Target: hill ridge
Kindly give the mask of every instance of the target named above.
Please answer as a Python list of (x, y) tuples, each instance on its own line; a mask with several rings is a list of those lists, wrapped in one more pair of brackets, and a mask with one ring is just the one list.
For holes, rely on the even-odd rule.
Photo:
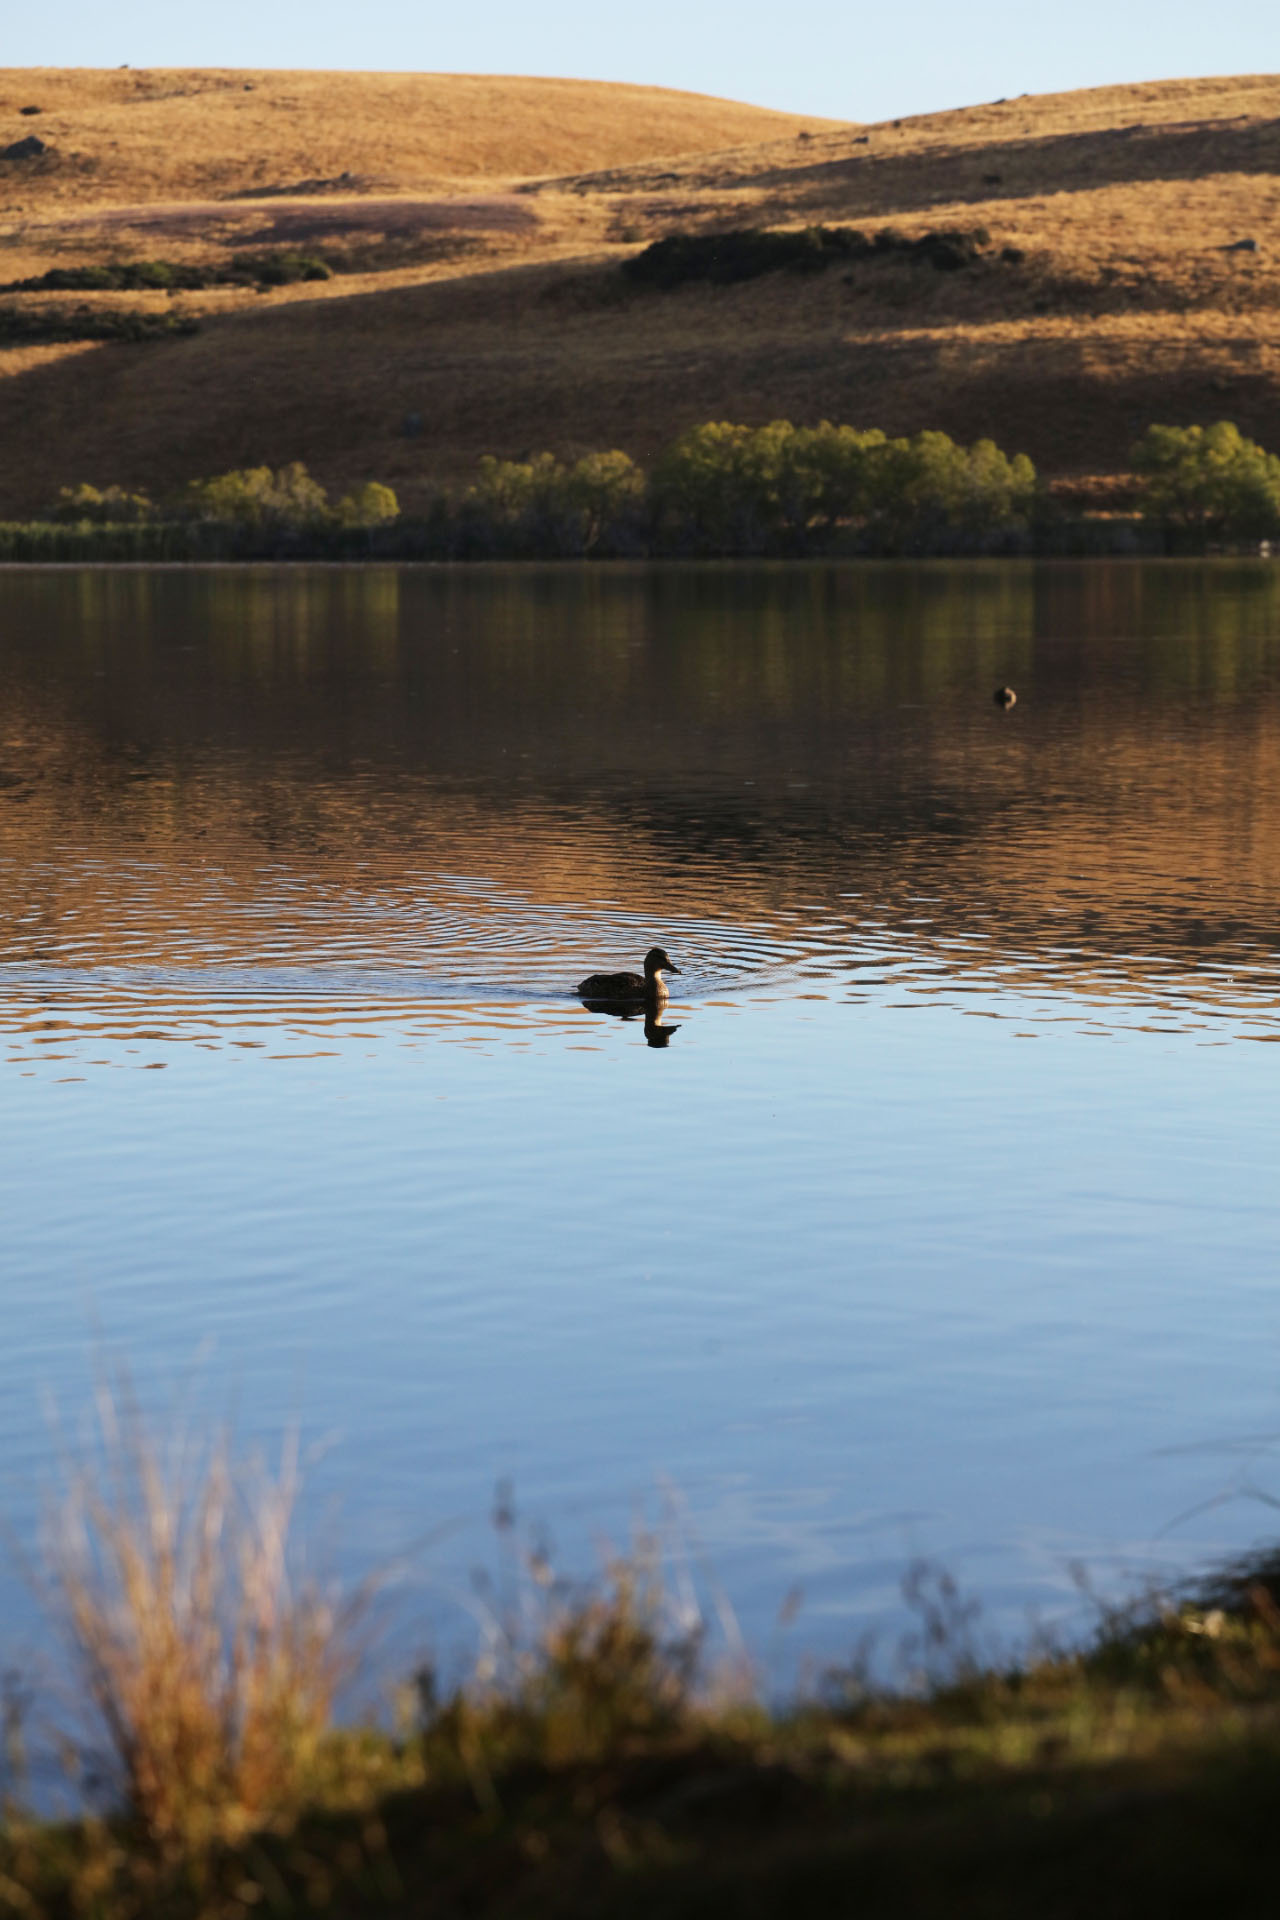
[[(228, 159), (166, 191), (113, 199), (105, 171), (36, 159), (0, 173), (0, 278), (9, 282), (61, 265), (157, 258), (216, 267), (249, 248), (318, 250), (335, 277), (262, 294), (242, 280), (179, 296), (203, 331), (146, 345), (35, 344), (0, 351), (0, 514), (32, 511), (75, 482), (161, 487), (236, 465), (306, 461), (333, 492), (370, 477), (391, 483), (411, 509), (471, 474), (480, 455), (620, 447), (641, 460), (697, 420), (834, 419), (902, 434), (936, 426), (965, 441), (990, 434), (1052, 475), (1112, 475), (1152, 419), (1185, 424), (1229, 417), (1266, 446), (1280, 445), (1280, 75), (1152, 82), (995, 102), (865, 126), (797, 121), (691, 95), (706, 145), (679, 153), (658, 145), (603, 166), (594, 140), (620, 83), (483, 81), (493, 111), (568, 89), (584, 108), (572, 136), (591, 163), (537, 175), (479, 171), (421, 186), (342, 166), (342, 127), (311, 146), (297, 131), (325, 94), (294, 74), (263, 99), (251, 80), (241, 110), (280, 132), (276, 145), (240, 164), (238, 200), (225, 199)], [(961, 271), (942, 273), (900, 249), (807, 276), (776, 272), (737, 286), (628, 287), (619, 265), (647, 242), (674, 232), (813, 224), (892, 228), (909, 237), (948, 226), (988, 230), (991, 244)], [(0, 129), (58, 128), (56, 114), (16, 118), (39, 87), (0, 74)], [(170, 313), (175, 299), (163, 292), (77, 294), (91, 304)], [(431, 79), (461, 125), (481, 98), (464, 76)], [(529, 155), (541, 134), (536, 115), (506, 136)], [(6, 297), (33, 309), (59, 296), (36, 292)], [(644, 139), (666, 138), (672, 123), (647, 119)], [(399, 98), (423, 77), (394, 76)], [(180, 94), (164, 112), (199, 111)], [(656, 89), (630, 95), (647, 114)]]

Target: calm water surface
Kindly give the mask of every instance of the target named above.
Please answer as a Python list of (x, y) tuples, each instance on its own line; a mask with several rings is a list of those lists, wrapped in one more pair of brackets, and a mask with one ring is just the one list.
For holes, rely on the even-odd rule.
[[(1069, 1565), (1082, 1560), (1103, 1589), (1193, 1567), (1265, 1536), (1280, 1489), (1280, 1189), (1275, 1176), (1280, 1020), (1280, 569), (1261, 563), (604, 569), (71, 571), (0, 573), (0, 1444), (8, 1521), (26, 1538), (58, 1449), (47, 1406), (76, 1428), (99, 1354), (123, 1356), (148, 1407), (234, 1407), (242, 1434), (325, 1442), (308, 1484), (309, 1524), (358, 1572), (440, 1528), (405, 1573), (412, 1632), (465, 1636), (451, 1598), (494, 1553), (485, 1520), (500, 1479), (572, 1568), (678, 1488), (681, 1538), (715, 1574), (761, 1659), (785, 1664), (772, 1624), (789, 1589), (804, 1596), (788, 1645), (821, 1660), (901, 1621), (900, 1578), (916, 1554), (946, 1562), (1001, 1632), (1080, 1615)], [(584, 1009), (569, 989), (585, 971), (634, 964), (657, 939), (683, 968), (662, 1033)], [(32, 1629), (21, 1582), (4, 1577), (9, 1642)]]

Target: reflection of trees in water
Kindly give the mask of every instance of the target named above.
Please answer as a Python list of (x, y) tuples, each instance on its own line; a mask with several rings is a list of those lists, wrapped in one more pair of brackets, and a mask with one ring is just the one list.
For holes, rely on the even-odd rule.
[[(163, 942), (195, 921), (232, 949), (271, 897), (280, 928), (339, 937), (356, 895), (369, 936), (390, 941), (431, 873), (483, 876), (495, 889), (474, 911), (500, 923), (505, 901), (618, 902), (660, 924), (667, 913), (735, 926), (825, 903), (855, 943), (876, 923), (910, 940), (962, 939), (995, 956), (1077, 948), (1076, 967), (1271, 955), (1280, 847), (1280, 568), (1258, 564), (926, 563), (922, 565), (148, 571), (10, 575), (1, 655), (7, 687), (0, 737), (0, 846), (12, 876), (0, 928), (77, 918), (78, 937), (113, 951), (122, 889), (139, 860), (164, 869), (130, 894), (128, 937)], [(1008, 678), (1023, 696), (1010, 716), (991, 711), (990, 686)]]

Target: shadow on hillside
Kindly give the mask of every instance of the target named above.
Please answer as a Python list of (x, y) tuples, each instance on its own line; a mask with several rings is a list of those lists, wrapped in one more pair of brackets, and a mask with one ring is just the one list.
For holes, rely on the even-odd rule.
[[(453, 280), (249, 309), (208, 320), (194, 339), (99, 347), (30, 366), (0, 382), (0, 517), (28, 516), (49, 506), (61, 486), (118, 484), (163, 493), (192, 478), (241, 466), (304, 460), (328, 486), (381, 477), (416, 508), (439, 480), (469, 480), (479, 455), (621, 447), (643, 462), (688, 425), (708, 419), (842, 421), (904, 434), (935, 427), (966, 443), (991, 433), (1050, 473), (1114, 471), (1126, 466), (1130, 444), (1152, 420), (1194, 423), (1229, 417), (1265, 445), (1280, 444), (1280, 387), (1264, 362), (1241, 367), (1236, 338), (1189, 339), (1178, 315), (1150, 315), (1142, 336), (1101, 339), (1082, 327), (1046, 334), (1033, 319), (1018, 338), (983, 333), (1000, 309), (978, 312), (953, 275), (921, 278), (928, 312), (904, 298), (899, 312), (859, 307), (831, 277), (782, 303), (751, 288), (629, 298), (615, 269), (577, 265), (476, 273)], [(426, 423), (420, 438), (406, 440), (401, 423), (411, 415)], [(946, 333), (964, 299), (962, 332)]]
[(979, 203), (1164, 180), (1193, 180), (1217, 173), (1274, 174), (1280, 170), (1280, 122), (1274, 120), (1236, 125), (1202, 121), (1145, 128), (1141, 125), (898, 154), (886, 148), (892, 136), (872, 135), (867, 145), (837, 159), (736, 174), (712, 168), (663, 173), (641, 168), (581, 177), (574, 185), (606, 193), (639, 193), (676, 186), (687, 191), (752, 188), (776, 202), (768, 211), (775, 217), (838, 212), (842, 218), (871, 217), (925, 210), (957, 202)]

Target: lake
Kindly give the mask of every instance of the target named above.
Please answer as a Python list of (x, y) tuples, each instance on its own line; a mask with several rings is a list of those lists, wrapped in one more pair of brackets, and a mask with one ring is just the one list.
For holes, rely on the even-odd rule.
[[(641, 1518), (662, 1528), (777, 1682), (904, 1627), (903, 1571), (921, 1556), (948, 1568), (1004, 1641), (1088, 1621), (1074, 1566), (1105, 1595), (1190, 1572), (1273, 1534), (1280, 1488), (1280, 1184), (1276, 1180), (1280, 1005), (1280, 567), (1259, 561), (3, 571), (0, 575), (0, 1259), (2, 1509), (20, 1545), (85, 1418), (95, 1374), (120, 1363), (161, 1422), (230, 1416), (244, 1441), (272, 1446), (296, 1423), (309, 1454), (303, 1529), (345, 1573), (397, 1565), (391, 1643), (464, 1652), (494, 1554), (494, 1487), (513, 1487), (522, 1538), (548, 1540), (557, 1564), (584, 1573)], [(589, 1011), (571, 989), (585, 972), (634, 965), (657, 940), (682, 969), (660, 1024)], [(15, 1570), (0, 1577), (1, 1663), (40, 1637)]]

